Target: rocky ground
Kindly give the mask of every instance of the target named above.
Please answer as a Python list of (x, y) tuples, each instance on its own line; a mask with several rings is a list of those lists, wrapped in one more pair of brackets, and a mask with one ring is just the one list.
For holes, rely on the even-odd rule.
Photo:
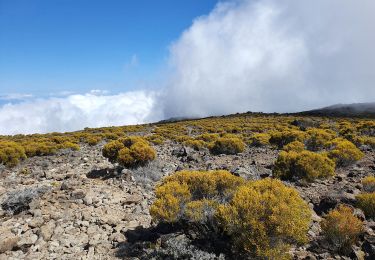
[[(148, 208), (154, 200), (153, 187), (161, 177), (182, 169), (226, 169), (239, 176), (249, 179), (263, 178), (272, 175), (272, 165), (279, 152), (268, 148), (251, 148), (242, 154), (230, 156), (226, 155), (213, 156), (206, 151), (196, 151), (173, 144), (167, 143), (156, 148), (158, 155), (157, 160), (147, 166), (133, 170), (121, 169), (111, 164), (101, 154), (101, 144), (94, 146), (82, 146), (81, 151), (63, 151), (53, 156), (29, 158), (13, 169), (0, 168), (0, 259), (196, 259), (232, 259), (223, 249), (210, 247), (210, 243), (194, 241), (194, 232), (185, 232), (179, 227), (156, 226), (152, 224)], [(356, 164), (347, 168), (338, 170), (335, 177), (325, 180), (320, 180), (310, 184), (302, 183), (289, 183), (297, 188), (305, 199), (315, 211), (309, 235), (311, 242), (303, 247), (292, 249), (294, 259), (361, 259), (375, 255), (375, 221), (365, 221), (365, 233), (361, 239), (361, 243), (354, 247), (351, 255), (346, 257), (335, 255), (320, 237), (320, 224), (321, 216), (339, 203), (353, 204), (355, 196), (361, 189), (361, 178), (375, 172), (375, 151), (367, 150), (365, 158)], [(360, 210), (356, 210), (357, 215), (364, 220), (364, 215)]]

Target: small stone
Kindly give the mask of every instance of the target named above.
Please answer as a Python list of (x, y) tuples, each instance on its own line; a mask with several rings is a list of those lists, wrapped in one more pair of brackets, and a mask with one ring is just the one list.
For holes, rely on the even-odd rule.
[(13, 249), (16, 245), (20, 238), (10, 232), (1, 232), (0, 235), (0, 254)]
[(29, 230), (21, 236), (21, 239), (17, 242), (17, 246), (22, 247), (24, 245), (33, 245), (38, 240), (38, 236), (35, 234), (30, 230)]
[(42, 224), (43, 226), (44, 220), (42, 217), (37, 217), (33, 218), (29, 223), (28, 221), (28, 225), (32, 228), (40, 227)]

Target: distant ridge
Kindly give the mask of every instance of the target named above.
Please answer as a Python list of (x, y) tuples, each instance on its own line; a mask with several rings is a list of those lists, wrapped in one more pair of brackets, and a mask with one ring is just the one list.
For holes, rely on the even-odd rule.
[(368, 118), (375, 119), (375, 102), (370, 102), (368, 103), (364, 103), (342, 104), (338, 104), (322, 108), (296, 113), (298, 115), (319, 116), (338, 117), (353, 117)]

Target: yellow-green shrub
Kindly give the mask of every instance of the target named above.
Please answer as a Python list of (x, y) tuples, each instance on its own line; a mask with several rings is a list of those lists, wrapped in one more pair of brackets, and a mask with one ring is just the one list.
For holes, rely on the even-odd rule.
[(353, 215), (353, 211), (350, 207), (341, 205), (337, 209), (331, 210), (326, 216), (321, 223), (323, 233), (326, 238), (333, 246), (336, 249), (340, 252), (347, 253), (351, 252), (351, 246), (355, 244), (358, 240), (359, 235), (361, 234), (363, 229), (363, 225), (362, 221)]
[(10, 167), (14, 166), (18, 164), (20, 160), (25, 159), (26, 157), (25, 151), (23, 147), (15, 142), (9, 141), (1, 141), (0, 144), (0, 164), (3, 164)]
[(126, 167), (130, 167), (142, 165), (147, 163), (155, 159), (156, 153), (154, 149), (150, 146), (146, 140), (140, 137), (133, 136), (133, 137), (120, 138), (120, 139), (107, 143), (103, 148), (102, 152), (103, 156), (107, 158), (112, 162), (117, 162), (122, 165)]
[(269, 141), (272, 144), (276, 145), (280, 148), (289, 143), (294, 141), (298, 141), (302, 142), (304, 141), (306, 137), (306, 133), (302, 131), (296, 130), (285, 130), (283, 131), (278, 131), (271, 133), (271, 137)]
[(61, 146), (62, 149), (66, 149), (79, 150), (80, 148), (80, 146), (78, 144), (70, 142), (64, 142)]
[(321, 178), (328, 177), (334, 175), (335, 167), (335, 163), (324, 154), (320, 154), (308, 151), (297, 152), (291, 151), (287, 152), (281, 151), (275, 163), (274, 171), (273, 172), (275, 176), (284, 179), (290, 179), (301, 178), (306, 180), (311, 181), (317, 178)]
[(202, 134), (196, 137), (197, 140), (203, 140), (203, 141), (208, 143), (216, 141), (220, 136), (218, 135), (220, 134), (215, 134), (206, 133)]
[(362, 179), (363, 190), (366, 192), (375, 192), (375, 176), (369, 176)]
[(290, 243), (303, 243), (307, 241), (306, 235), (308, 230), (311, 216), (311, 212), (306, 202), (301, 198), (296, 190), (286, 186), (280, 181), (267, 178), (259, 181), (250, 182), (238, 188), (231, 202), (219, 206), (217, 212), (217, 219), (220, 224), (231, 237), (238, 248), (259, 257), (266, 259), (281, 259), (288, 258), (287, 253)]
[(265, 133), (257, 133), (250, 137), (250, 144), (254, 146), (259, 147), (269, 145), (269, 141), (271, 137), (269, 134)]
[(212, 199), (201, 199), (203, 200), (190, 201), (190, 202), (186, 204), (185, 211), (186, 218), (193, 222), (198, 223), (206, 223), (213, 220), (212, 219), (212, 218), (216, 212), (217, 209), (220, 203)]
[(163, 144), (164, 140), (165, 141), (164, 137), (161, 136), (156, 134), (152, 134), (154, 135), (147, 136), (146, 139), (147, 140), (152, 143), (156, 145), (160, 145)]
[(233, 137), (220, 137), (222, 138), (217, 139), (212, 146), (211, 148), (210, 146), (210, 151), (214, 154), (235, 154), (243, 152), (245, 148), (245, 144), (241, 139)]
[(369, 136), (356, 136), (353, 138), (353, 142), (358, 146), (363, 145), (367, 145), (373, 148), (375, 148), (375, 137)]
[(188, 146), (194, 148), (196, 150), (200, 150), (207, 145), (206, 144), (204, 141), (200, 140), (197, 140), (191, 139), (186, 141), (185, 141), (182, 143), (186, 146)]
[(305, 146), (302, 142), (298, 141), (294, 141), (286, 145), (282, 148), (282, 150), (287, 152), (292, 151), (297, 152), (301, 152), (305, 150)]
[(170, 222), (175, 222), (179, 220), (184, 214), (183, 210), (186, 203), (190, 201), (191, 197), (191, 194), (189, 190), (189, 186), (185, 183), (180, 183), (176, 181), (169, 181), (157, 187), (155, 193), (157, 198), (151, 207), (150, 212), (154, 219), (161, 221)]
[(366, 192), (364, 193), (358, 194), (356, 197), (357, 202), (357, 206), (363, 210), (366, 216), (371, 218), (375, 218), (375, 192), (368, 193)]
[(329, 147), (330, 151), (328, 152), (328, 156), (336, 162), (336, 165), (341, 166), (346, 166), (351, 164), (361, 159), (364, 155), (353, 143), (347, 140), (339, 138), (337, 138), (332, 141), (327, 143), (326, 146)]
[(320, 129), (314, 128), (312, 128), (307, 130), (308, 138), (307, 136), (306, 142), (306, 146), (308, 150), (317, 151), (324, 148), (325, 144), (336, 137), (336, 135), (333, 131), (329, 130)]
[[(161, 184), (156, 189), (156, 199), (150, 209), (150, 213), (154, 219), (167, 222), (175, 222), (183, 218), (193, 222), (199, 220), (200, 223), (204, 218), (209, 216), (205, 215), (207, 207), (213, 209), (213, 205), (220, 202), (221, 203), (229, 200), (238, 186), (244, 183), (243, 179), (233, 175), (226, 171), (218, 170), (220, 171), (181, 171), (174, 174), (163, 179)], [(200, 206), (194, 209), (193, 206)]]
[(89, 144), (91, 146), (93, 146), (99, 143), (102, 139), (102, 137), (100, 136), (93, 135), (89, 135), (88, 137), (87, 135), (85, 142)]

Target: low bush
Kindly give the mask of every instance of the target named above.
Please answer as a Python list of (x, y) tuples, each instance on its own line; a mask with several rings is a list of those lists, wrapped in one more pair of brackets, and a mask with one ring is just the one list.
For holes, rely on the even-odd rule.
[(102, 137), (100, 136), (92, 135), (88, 135), (85, 140), (85, 142), (89, 144), (91, 146), (93, 146), (99, 143), (102, 139)]
[(0, 144), (0, 164), (3, 164), (10, 167), (17, 165), (19, 161), (26, 158), (25, 149), (20, 145), (15, 142), (9, 141), (1, 141)]
[(286, 145), (282, 148), (282, 150), (287, 152), (292, 151), (297, 152), (301, 152), (305, 150), (305, 146), (302, 142), (298, 141), (294, 141)]
[(362, 180), (363, 190), (366, 192), (375, 192), (375, 176), (369, 176), (367, 177), (366, 177)]
[(215, 134), (205, 133), (206, 134), (202, 134), (196, 137), (197, 140), (203, 140), (203, 141), (208, 143), (213, 142), (215, 142), (220, 137), (219, 134)]
[(156, 152), (148, 143), (144, 138), (138, 137), (133, 136), (133, 137), (120, 138), (120, 139), (107, 143), (103, 148), (102, 152), (103, 156), (107, 158), (112, 162), (117, 162), (122, 165), (126, 167), (134, 167), (144, 165), (150, 161), (154, 160), (156, 156)]
[(278, 131), (271, 133), (271, 137), (269, 141), (270, 143), (275, 145), (281, 148), (287, 144), (292, 142), (294, 141), (298, 141), (303, 142), (306, 138), (306, 133), (302, 131), (296, 130), (285, 130), (283, 131)]
[(269, 134), (265, 133), (257, 133), (250, 137), (250, 145), (258, 147), (265, 146), (270, 144), (269, 141), (271, 137)]
[(200, 140), (197, 140), (191, 139), (186, 141), (185, 142), (184, 140), (183, 145), (191, 147), (195, 150), (197, 150), (197, 151), (202, 149), (202, 148), (206, 146), (206, 143), (204, 141)]
[(305, 150), (301, 152), (289, 151), (290, 152), (281, 151), (275, 163), (274, 170), (273, 172), (275, 176), (284, 179), (303, 179), (308, 181), (312, 181), (317, 178), (323, 178), (335, 175), (334, 174), (335, 168), (335, 163), (324, 154), (321, 154), (308, 151)]
[(156, 199), (151, 207), (150, 212), (154, 220), (171, 223), (185, 221), (189, 223), (202, 224), (214, 227), (210, 230), (214, 232), (221, 230), (229, 235), (238, 251), (245, 252), (257, 257), (272, 259), (279, 259), (286, 258), (290, 243), (306, 243), (311, 214), (310, 209), (295, 189), (285, 186), (281, 181), (268, 178), (259, 181), (245, 182), (242, 178), (234, 176), (226, 171), (180, 171), (163, 179), (161, 184), (156, 187)]
[(330, 141), (336, 137), (336, 133), (330, 130), (320, 129), (316, 128), (312, 128), (307, 130), (308, 137), (307, 137), (306, 141), (306, 145), (307, 149), (312, 151), (316, 151), (320, 150), (324, 148), (326, 143)]
[(305, 201), (301, 198), (296, 190), (286, 186), (281, 181), (268, 178), (258, 181), (250, 182), (238, 188), (231, 201), (227, 204), (219, 205), (217, 212), (217, 218), (219, 223), (230, 236), (233, 240), (234, 244), (239, 250), (244, 251), (262, 259), (283, 259), (288, 258), (287, 252), (291, 243), (303, 243), (307, 241), (306, 235), (309, 228), (311, 213), (310, 209)]
[(156, 199), (150, 210), (152, 217), (157, 220), (167, 222), (175, 222), (183, 219), (194, 222), (208, 217), (207, 213), (209, 208), (218, 203), (222, 203), (229, 200), (238, 186), (244, 183), (243, 179), (235, 176), (226, 171), (181, 171), (164, 178), (162, 182), (155, 190)]
[(156, 134), (152, 134), (154, 135), (147, 136), (146, 139), (147, 140), (152, 143), (156, 145), (160, 145), (164, 143), (163, 142), (166, 140), (161, 136)]
[(234, 137), (220, 137), (222, 138), (217, 139), (212, 146), (211, 148), (210, 146), (210, 151), (214, 154), (228, 154), (230, 155), (239, 153), (243, 152), (245, 148), (245, 144), (241, 139)]
[(339, 138), (337, 138), (327, 143), (326, 145), (329, 149), (328, 156), (335, 161), (336, 165), (339, 166), (347, 166), (361, 159), (364, 155), (353, 143), (347, 140)]
[(366, 193), (361, 193), (356, 196), (357, 204), (357, 206), (363, 210), (366, 216), (367, 217), (371, 218), (375, 218), (375, 192), (364, 192)]
[(351, 246), (355, 244), (358, 240), (359, 235), (361, 234), (363, 229), (363, 225), (362, 221), (353, 215), (353, 211), (349, 206), (340, 205), (338, 208), (330, 211), (323, 220), (321, 224), (322, 230), (324, 235), (327, 240), (333, 247), (335, 249), (342, 253), (347, 254), (351, 252)]

